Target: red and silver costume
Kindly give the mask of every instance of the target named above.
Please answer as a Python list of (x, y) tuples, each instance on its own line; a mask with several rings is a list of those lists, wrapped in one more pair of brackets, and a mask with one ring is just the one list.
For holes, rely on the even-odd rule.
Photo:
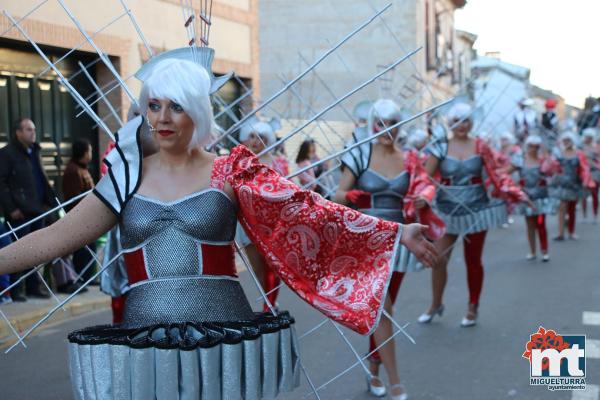
[[(490, 146), (481, 139), (476, 139), (476, 153), (467, 159), (461, 160), (448, 155), (448, 139), (444, 134), (436, 136), (428, 148), (429, 153), (439, 160), (439, 170), (441, 174), (441, 183), (438, 187), (435, 206), (440, 216), (446, 224), (446, 233), (464, 236), (464, 252), (469, 290), (469, 303), (478, 305), (483, 283), (484, 274), (482, 262), (483, 248), (487, 231), (500, 226), (507, 221), (507, 205), (528, 200), (526, 195), (497, 164), (497, 158)], [(491, 193), (494, 198), (490, 198), (485, 183), (493, 185)], [(484, 171), (489, 179), (484, 180)]]
[[(238, 281), (235, 269), (233, 241), (238, 220), (266, 260), (290, 288), (304, 300), (330, 318), (361, 334), (371, 333), (377, 325), (399, 248), (402, 225), (372, 217), (327, 201), (317, 194), (301, 189), (258, 161), (252, 153), (242, 146), (235, 148), (229, 156), (215, 159), (210, 187), (172, 202), (162, 202), (136, 193), (141, 180), (142, 162), (140, 132), (143, 119), (138, 117), (125, 125), (117, 134), (117, 146), (106, 158), (108, 172), (93, 191), (119, 218), (129, 283), (123, 324), (92, 327), (73, 332), (69, 335), (71, 374), (75, 394), (77, 399), (224, 398), (251, 398), (272, 397), (297, 385), (299, 368), (296, 341), (292, 328), (293, 318), (285, 312), (275, 316), (253, 313)], [(234, 189), (237, 207), (222, 189), (226, 182)]]
[[(414, 208), (414, 198), (421, 197), (426, 199), (428, 204), (432, 204), (435, 197), (435, 186), (427, 174), (418, 153), (413, 150), (405, 150), (404, 155), (404, 171), (392, 178), (386, 177), (370, 168), (372, 144), (367, 143), (353, 149), (344, 155), (342, 159), (343, 166), (351, 171), (356, 180), (354, 191), (368, 196), (368, 200), (360, 204), (355, 204), (362, 213), (386, 220), (401, 223), (418, 222), (429, 226), (428, 237), (432, 240), (436, 240), (444, 235), (445, 227), (443, 222), (433, 211), (429, 205), (422, 209), (418, 210)], [(421, 268), (415, 256), (407, 250), (404, 246), (400, 246), (400, 256), (394, 266), (389, 290), (390, 300), (394, 303), (406, 271), (414, 271)], [(371, 335), (369, 353), (373, 352), (376, 347), (373, 336)], [(366, 132), (353, 132), (354, 139), (366, 136)], [(379, 360), (379, 356), (377, 351), (370, 356), (374, 360)], [(358, 131), (367, 129), (361, 126)]]

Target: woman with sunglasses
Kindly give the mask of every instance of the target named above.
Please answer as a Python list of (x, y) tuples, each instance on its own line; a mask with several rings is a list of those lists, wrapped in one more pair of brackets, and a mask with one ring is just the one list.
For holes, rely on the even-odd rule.
[[(430, 308), (417, 319), (421, 323), (430, 323), (436, 314), (441, 316), (444, 310), (443, 295), (447, 280), (447, 266), (453, 247), (459, 236), (463, 236), (464, 254), (469, 292), (467, 312), (461, 322), (462, 327), (475, 326), (478, 314), (478, 308), (484, 277), (482, 261), (483, 250), (487, 231), (500, 226), (507, 222), (507, 207), (505, 201), (512, 202), (528, 201), (527, 197), (497, 165), (497, 157), (489, 146), (482, 139), (471, 137), (472, 121), (472, 109), (467, 103), (457, 103), (448, 111), (448, 122), (453, 135), (449, 138), (438, 130), (428, 148), (430, 155), (426, 163), (426, 170), (431, 177), (438, 171), (441, 175), (441, 182), (437, 190), (436, 209), (446, 224), (446, 234), (436, 242), (442, 265), (432, 271), (432, 302)], [(490, 198), (484, 182), (484, 172), (494, 186), (493, 196), (502, 198)]]
[[(398, 127), (394, 127), (386, 134), (349, 152), (342, 158), (343, 170), (338, 189), (334, 197), (334, 201), (356, 207), (360, 212), (386, 220), (403, 223), (409, 220), (417, 220), (431, 227), (427, 235), (434, 240), (443, 234), (443, 224), (433, 213), (429, 206), (433, 200), (435, 189), (419, 159), (418, 153), (414, 151), (403, 151), (405, 137), (400, 131)], [(368, 390), (373, 396), (383, 397), (387, 390), (379, 377), (379, 365), (383, 362), (390, 385), (391, 397), (396, 400), (408, 399), (400, 380), (395, 355), (395, 344), (393, 339), (384, 344), (377, 353), (374, 349), (393, 335), (393, 326), (388, 318), (383, 317), (378, 328), (370, 338), (369, 356), (371, 377), (367, 380)], [(387, 99), (380, 99), (372, 106), (366, 126), (357, 128), (353, 134), (355, 141), (390, 128), (401, 120), (401, 112), (396, 103)], [(406, 272), (418, 269), (416, 257), (403, 247), (393, 272), (384, 308), (390, 316), (402, 281)]]

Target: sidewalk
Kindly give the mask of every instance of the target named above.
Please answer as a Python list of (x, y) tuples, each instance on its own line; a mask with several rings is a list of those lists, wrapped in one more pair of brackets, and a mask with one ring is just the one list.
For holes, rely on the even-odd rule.
[[(15, 302), (9, 304), (1, 305), (0, 310), (6, 316), (17, 331), (21, 334), (25, 332), (34, 324), (48, 313), (52, 309), (58, 304), (54, 297), (49, 299), (30, 299), (26, 302), (19, 303)], [(100, 291), (98, 286), (88, 286), (89, 290), (85, 293), (76, 296), (64, 306), (64, 310), (57, 310), (52, 317), (37, 329), (40, 330), (49, 325), (66, 320), (70, 318), (94, 311), (104, 309), (110, 308), (110, 297)], [(0, 348), (15, 341), (15, 336), (0, 313)], [(68, 295), (57, 294), (58, 300), (64, 300)]]
[[(0, 311), (6, 316), (17, 331), (21, 334), (25, 332), (34, 324), (42, 318), (52, 309), (58, 304), (54, 298), (44, 300), (40, 299), (30, 299), (26, 302), (21, 303), (15, 302), (8, 304), (0, 305)], [(98, 286), (88, 286), (88, 292), (76, 296), (64, 306), (65, 311), (61, 310), (56, 311), (52, 317), (35, 330), (36, 332), (42, 330), (49, 325), (64, 321), (68, 319), (98, 310), (110, 308), (110, 297), (100, 291)], [(16, 337), (0, 313), (0, 348), (13, 343)], [(246, 268), (236, 253), (236, 263), (238, 274), (245, 272)], [(56, 294), (60, 300), (64, 300), (68, 295)]]

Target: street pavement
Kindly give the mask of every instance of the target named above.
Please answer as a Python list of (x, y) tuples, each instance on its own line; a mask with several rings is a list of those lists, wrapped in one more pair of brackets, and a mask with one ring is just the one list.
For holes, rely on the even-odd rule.
[[(416, 318), (427, 309), (430, 299), (430, 272), (425, 270), (405, 277), (395, 308), (395, 318), (400, 324), (411, 323), (406, 329), (417, 343), (412, 345), (403, 335), (397, 336), (397, 353), (402, 378), (411, 399), (486, 400), (502, 399), (559, 400), (599, 400), (600, 381), (600, 225), (578, 222), (579, 241), (550, 242), (551, 262), (525, 261), (527, 251), (523, 220), (517, 217), (515, 223), (508, 228), (489, 233), (484, 254), (485, 280), (480, 307), (480, 316), (477, 327), (461, 328), (459, 324), (467, 305), (465, 267), (462, 258), (462, 246), (457, 246), (449, 266), (449, 280), (445, 295), (446, 313), (429, 325), (416, 324)], [(0, 399), (71, 399), (67, 368), (66, 335), (75, 328), (110, 322), (110, 314), (107, 310), (78, 317), (43, 329), (27, 341), (28, 349), (16, 348), (8, 354), (0, 354)], [(373, 399), (366, 393), (365, 376), (360, 366), (348, 369), (356, 362), (356, 357), (333, 324), (328, 322), (300, 340), (300, 349), (304, 368), (315, 387), (325, 386), (319, 390), (320, 399)], [(529, 362), (521, 356), (530, 337), (540, 326), (555, 330), (559, 334), (587, 334), (587, 391), (549, 391), (543, 386), (529, 386)], [(325, 319), (320, 314), (303, 303), (287, 289), (280, 296), (280, 308), (290, 310), (297, 320), (296, 331), (300, 337)], [(301, 385), (294, 393), (281, 395), (281, 399), (315, 398), (304, 374)], [(341, 327), (344, 335), (361, 356), (366, 352), (367, 340)], [(240, 277), (251, 301), (258, 298), (258, 293), (245, 270)], [(556, 233), (555, 218), (549, 218), (549, 237)]]

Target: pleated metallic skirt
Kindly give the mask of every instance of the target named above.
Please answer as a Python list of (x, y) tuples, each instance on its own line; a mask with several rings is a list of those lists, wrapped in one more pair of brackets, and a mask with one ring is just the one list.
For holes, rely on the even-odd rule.
[(274, 316), (268, 313), (254, 313), (237, 279), (224, 277), (191, 276), (146, 280), (132, 286), (127, 295), (123, 324), (92, 327), (73, 332), (69, 335), (70, 371), (76, 400), (176, 400), (199, 399), (206, 400), (275, 398), (278, 393), (292, 390), (299, 382), (299, 362), (297, 346), (292, 325), (294, 320), (286, 311)]
[(299, 356), (296, 338), (292, 325), (293, 319), (285, 312), (276, 317), (266, 314), (257, 314), (256, 320), (225, 323), (199, 323), (161, 324), (139, 329), (123, 329), (116, 326), (105, 326), (93, 327), (74, 332), (69, 335), (70, 370), (75, 400), (186, 400), (251, 399), (274, 398), (281, 392), (289, 392), (299, 385)]
[(585, 197), (585, 192), (582, 186), (572, 187), (574, 186), (554, 186), (549, 189), (550, 197), (560, 200), (567, 201), (576, 201), (580, 199)]
[(494, 229), (499, 227), (508, 221), (508, 210), (505, 202), (499, 199), (489, 198), (484, 185), (480, 184), (475, 185), (455, 186), (443, 185), (439, 188), (435, 206), (439, 216), (443, 219), (446, 225), (446, 234), (462, 235)]
[(545, 197), (537, 199), (531, 201), (535, 204), (535, 209), (530, 206), (526, 203), (520, 203), (516, 205), (513, 211), (516, 215), (530, 216), (543, 215), (553, 215), (557, 213), (561, 202), (557, 199), (552, 197)]

